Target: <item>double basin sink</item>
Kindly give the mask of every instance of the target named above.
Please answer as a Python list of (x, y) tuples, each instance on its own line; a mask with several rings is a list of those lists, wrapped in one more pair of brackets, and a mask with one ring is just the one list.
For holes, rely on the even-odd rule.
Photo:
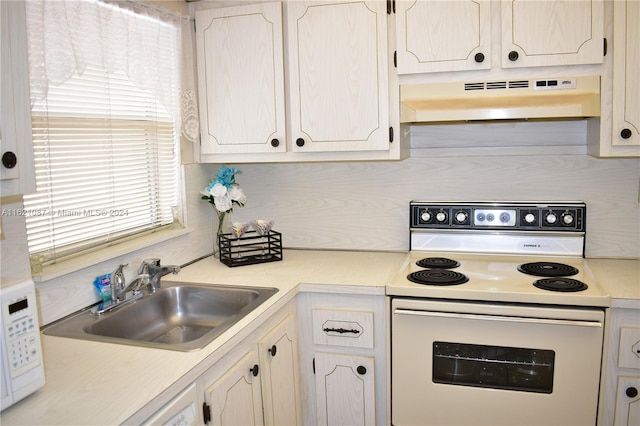
[(279, 290), (273, 288), (186, 284), (167, 286), (163, 283), (163, 287), (154, 292), (110, 312), (98, 315), (85, 311), (73, 315), (49, 326), (43, 330), (44, 334), (63, 337), (182, 351), (190, 351), (201, 349), (260, 305)]

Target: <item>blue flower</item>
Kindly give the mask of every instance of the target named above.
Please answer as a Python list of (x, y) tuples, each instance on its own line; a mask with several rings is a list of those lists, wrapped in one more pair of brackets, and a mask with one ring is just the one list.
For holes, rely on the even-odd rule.
[(216, 175), (216, 182), (221, 184), (228, 188), (235, 183), (235, 173), (242, 173), (237, 169), (232, 167), (230, 168), (222, 165)]

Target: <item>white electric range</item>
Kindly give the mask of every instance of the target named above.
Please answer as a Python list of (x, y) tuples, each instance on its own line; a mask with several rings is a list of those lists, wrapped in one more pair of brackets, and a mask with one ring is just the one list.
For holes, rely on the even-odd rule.
[(410, 252), (402, 269), (388, 284), (387, 293), (391, 298), (392, 421), (395, 426), (406, 424), (517, 424), (548, 425), (595, 424), (597, 416), (605, 315), (611, 299), (589, 270), (583, 258), (586, 230), (586, 205), (581, 202), (503, 202), (410, 202)]

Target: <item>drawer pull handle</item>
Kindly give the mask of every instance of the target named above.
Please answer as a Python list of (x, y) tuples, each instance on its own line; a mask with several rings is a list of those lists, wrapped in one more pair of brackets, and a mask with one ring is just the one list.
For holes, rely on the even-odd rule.
[(323, 331), (327, 333), (330, 332), (336, 332), (341, 334), (350, 333), (355, 334), (359, 334), (360, 332), (359, 330), (355, 329), (335, 328), (324, 328)]
[(362, 375), (366, 374), (367, 370), (364, 366), (358, 366), (357, 369), (358, 374)]
[(626, 395), (630, 398), (635, 398), (638, 394), (638, 390), (634, 387), (630, 387), (626, 389)]
[(268, 349), (268, 351), (271, 355), (273, 357), (276, 355), (277, 349), (276, 345), (273, 345), (272, 347)]

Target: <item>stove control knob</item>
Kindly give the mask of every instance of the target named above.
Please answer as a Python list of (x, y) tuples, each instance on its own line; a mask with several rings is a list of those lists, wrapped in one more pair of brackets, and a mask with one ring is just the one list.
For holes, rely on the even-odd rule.
[(448, 216), (446, 212), (441, 210), (442, 211), (437, 212), (435, 217), (437, 222), (439, 223), (443, 223), (447, 221)]
[(557, 219), (557, 215), (554, 212), (550, 211), (545, 216), (545, 221), (547, 224), (551, 224), (551, 225), (556, 223), (558, 218)]
[(561, 217), (562, 223), (567, 226), (568, 226), (572, 225), (575, 221), (575, 217), (574, 216), (571, 212), (567, 211), (561, 215)]
[(424, 210), (421, 215), (421, 219), (423, 222), (427, 222), (431, 221), (432, 217), (432, 215), (430, 211), (428, 210)]
[(456, 211), (455, 219), (457, 223), (462, 224), (466, 223), (467, 219), (468, 219), (468, 215), (466, 212), (462, 211), (458, 211), (457, 213)]
[(533, 224), (535, 222), (536, 218), (534, 214), (532, 213), (527, 213), (524, 217), (524, 219), (525, 223), (529, 224)]

